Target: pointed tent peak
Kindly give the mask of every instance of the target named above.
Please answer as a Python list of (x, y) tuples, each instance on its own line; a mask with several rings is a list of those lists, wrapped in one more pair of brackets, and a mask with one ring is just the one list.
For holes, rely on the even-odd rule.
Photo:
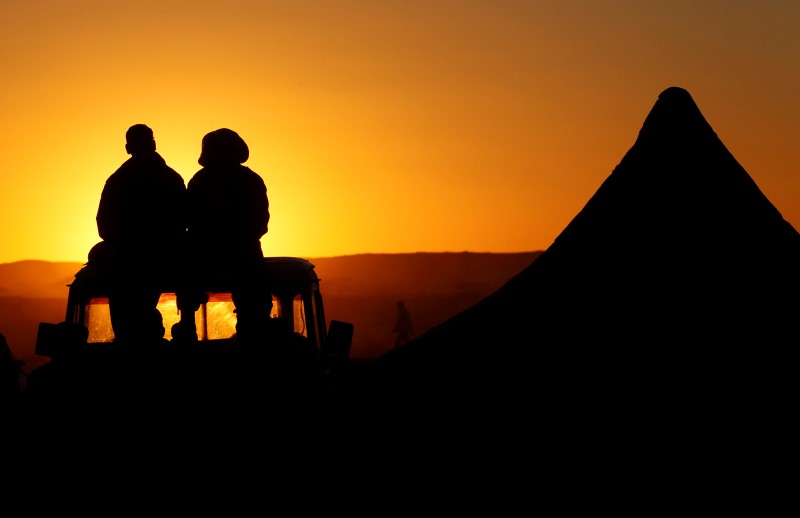
[(672, 86), (662, 91), (658, 98), (660, 100), (664, 100), (673, 99), (684, 102), (688, 101), (694, 103), (690, 94), (686, 89), (676, 86)]
[(716, 136), (711, 127), (705, 119), (690, 93), (685, 89), (673, 85), (661, 92), (656, 103), (646, 118), (640, 133), (640, 137), (656, 138), (662, 141), (685, 140), (695, 138), (704, 133), (710, 136)]

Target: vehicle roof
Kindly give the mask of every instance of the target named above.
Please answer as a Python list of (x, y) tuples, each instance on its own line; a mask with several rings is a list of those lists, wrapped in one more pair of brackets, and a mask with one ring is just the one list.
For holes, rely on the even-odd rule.
[[(283, 256), (284, 257), (265, 257), (263, 261), (266, 274), (273, 284), (284, 286), (311, 283), (315, 283), (320, 280), (316, 273), (314, 264), (304, 258)], [(107, 295), (107, 282), (108, 278), (101, 269), (90, 262), (84, 265), (75, 275), (75, 279), (70, 285), (71, 291), (79, 291), (88, 295), (100, 297)], [(175, 286), (166, 284), (162, 289), (162, 293), (175, 293)], [(214, 291), (221, 292), (230, 291), (223, 287)]]
[(296, 257), (265, 257), (264, 262), (267, 274), (272, 278), (290, 281), (319, 281), (314, 265), (308, 260)]

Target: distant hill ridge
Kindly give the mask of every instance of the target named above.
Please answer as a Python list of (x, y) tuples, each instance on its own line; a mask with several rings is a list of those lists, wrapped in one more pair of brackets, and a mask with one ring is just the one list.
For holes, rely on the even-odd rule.
[(74, 262), (54, 262), (42, 260), (26, 260), (16, 262), (0, 264), (0, 297), (51, 298), (67, 297), (68, 289), (67, 285), (73, 280), (76, 272), (82, 267), (84, 263)]
[[(355, 323), (353, 355), (364, 358), (375, 358), (392, 346), (390, 330), (395, 316), (395, 301), (400, 298), (406, 299), (414, 317), (416, 330), (421, 333), (491, 293), (532, 262), (542, 252), (501, 253), (445, 252), (441, 253), (366, 254), (310, 259), (321, 279), (327, 320), (336, 319)], [(7, 338), (17, 357), (25, 360), (28, 370), (47, 360), (34, 354), (36, 335), (39, 322), (60, 322), (64, 317), (69, 284), (84, 263), (28, 260), (0, 265), (0, 330)]]
[[(509, 272), (519, 271), (530, 264), (541, 252), (512, 253), (466, 252), (425, 252), (386, 254), (370, 253), (307, 259), (314, 264), (323, 284), (323, 291), (340, 292), (356, 291), (360, 294), (388, 293), (417, 293), (434, 294), (452, 290), (470, 291), (475, 289), (482, 290), (487, 285), (499, 285), (509, 279)], [(0, 264), (0, 297), (51, 298), (67, 297), (69, 283), (73, 280), (75, 273), (85, 264), (78, 262), (54, 262), (42, 260), (26, 260)], [(408, 279), (420, 279), (420, 283), (410, 284)]]

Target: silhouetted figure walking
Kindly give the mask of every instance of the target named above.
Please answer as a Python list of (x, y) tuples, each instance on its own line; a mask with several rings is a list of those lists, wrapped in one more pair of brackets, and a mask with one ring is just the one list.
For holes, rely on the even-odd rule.
[(396, 333), (395, 347), (408, 342), (413, 334), (413, 327), (410, 313), (406, 307), (403, 300), (398, 300), (396, 304), (397, 306), (397, 314), (394, 328), (392, 329), (393, 333)]
[(179, 254), (186, 235), (185, 212), (186, 185), (183, 179), (156, 151), (156, 143), (151, 128), (143, 124), (136, 124), (127, 129), (125, 150), (132, 156), (107, 179), (103, 189), (96, 219), (99, 235), (103, 239), (101, 256), (109, 274), (109, 309), (116, 341), (127, 343), (151, 342), (160, 340), (165, 333), (161, 315), (157, 309), (161, 286), (170, 277), (177, 275)]
[(204, 135), (198, 163), (203, 167), (187, 182), (187, 223), (195, 288), (179, 294), (178, 299), (181, 321), (172, 328), (173, 337), (196, 339), (194, 312), (216, 286), (229, 286), (237, 317), (236, 333), (238, 341), (249, 337), (262, 335), (270, 315), (272, 300), (263, 268), (263, 253), (260, 240), (268, 231), (270, 216), (266, 184), (261, 177), (243, 164), (249, 157), (249, 149), (245, 141), (233, 130), (222, 128)]

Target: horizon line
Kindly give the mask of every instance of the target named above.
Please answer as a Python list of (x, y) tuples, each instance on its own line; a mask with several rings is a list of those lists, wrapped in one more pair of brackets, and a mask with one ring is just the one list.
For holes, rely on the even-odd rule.
[[(302, 255), (292, 256), (307, 259), (328, 259), (349, 257), (371, 255), (414, 255), (437, 254), (446, 255), (465, 254), (488, 255), (514, 255), (538, 253), (545, 252), (544, 248), (537, 250), (528, 250), (509, 252), (477, 251), (472, 250), (450, 251), (427, 251), (405, 252), (361, 252), (333, 255), (306, 256)], [(63, 260), (41, 259), (21, 259), (16, 260), (0, 262), (0, 265), (28, 262), (59, 263), (75, 263), (86, 264), (88, 260)], [(272, 257), (290, 257), (285, 255), (265, 255), (265, 258)]]

